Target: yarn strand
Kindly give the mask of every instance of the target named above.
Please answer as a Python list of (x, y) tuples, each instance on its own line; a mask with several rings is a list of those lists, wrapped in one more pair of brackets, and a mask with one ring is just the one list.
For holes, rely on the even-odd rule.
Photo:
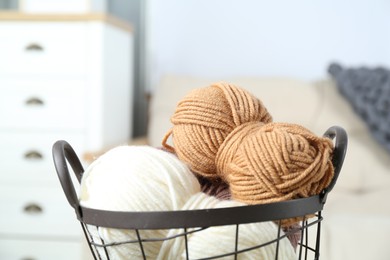
[(166, 144), (167, 135), (172, 135), (174, 150), (181, 160), (187, 163), (196, 174), (218, 181), (221, 177), (216, 174), (217, 170), (215, 166), (215, 158), (221, 146), (229, 134), (237, 127), (245, 123), (254, 122), (260, 122), (267, 123), (272, 121), (272, 117), (268, 112), (259, 99), (255, 97), (248, 92), (233, 85), (225, 83), (217, 83), (208, 87), (193, 90), (178, 103), (175, 113), (170, 119), (174, 126), (167, 134), (162, 143), (163, 146), (170, 149), (170, 146)]

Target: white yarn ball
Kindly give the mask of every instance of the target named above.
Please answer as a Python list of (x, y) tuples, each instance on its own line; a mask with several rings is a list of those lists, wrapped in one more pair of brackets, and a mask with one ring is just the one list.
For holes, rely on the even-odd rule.
[[(121, 146), (110, 150), (95, 161), (86, 169), (82, 179), (79, 198), (82, 206), (90, 208), (117, 211), (160, 211), (179, 210), (193, 194), (200, 192), (200, 186), (197, 180), (186, 165), (175, 156), (162, 150), (148, 146)], [(138, 239), (134, 230), (123, 230), (99, 227), (98, 231), (90, 229), (95, 242), (99, 243), (101, 238), (106, 243), (111, 243)], [(142, 256), (138, 242), (108, 247), (110, 259), (141, 259)], [(148, 259), (155, 259), (159, 251), (162, 242), (144, 242), (145, 253)], [(168, 230), (140, 230), (141, 238), (164, 238), (167, 234)], [(101, 248), (97, 250), (103, 258), (105, 249)]]
[[(234, 252), (235, 248), (235, 243), (236, 225), (230, 225), (228, 226), (219, 226), (211, 227), (201, 231), (190, 234), (187, 237), (189, 254), (189, 258), (194, 259), (204, 258)], [(278, 231), (278, 228), (274, 222), (269, 222), (242, 224), (239, 227), (239, 237), (238, 250), (249, 248), (276, 239)], [(222, 208), (240, 206), (245, 206), (241, 203), (233, 200), (227, 201), (222, 201), (202, 193), (197, 193), (183, 206), (183, 210), (214, 208)], [(186, 259), (185, 238), (183, 237), (167, 240), (163, 244), (157, 259)], [(264, 247), (238, 254), (238, 259), (247, 259), (262, 260), (275, 259), (276, 243), (273, 243)], [(278, 259), (288, 260), (297, 258), (295, 251), (290, 242), (287, 238), (282, 238), (279, 243), (279, 255)], [(170, 237), (182, 233), (183, 229), (180, 230), (176, 229), (170, 231), (167, 236)], [(217, 259), (235, 259), (233, 255)], [(190, 231), (195, 229), (187, 229)]]

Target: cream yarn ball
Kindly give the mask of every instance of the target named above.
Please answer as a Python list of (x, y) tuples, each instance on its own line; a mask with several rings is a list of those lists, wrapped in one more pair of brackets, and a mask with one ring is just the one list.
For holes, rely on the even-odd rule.
[[(200, 186), (196, 178), (185, 164), (174, 155), (162, 150), (148, 146), (119, 146), (108, 151), (92, 163), (86, 170), (82, 178), (79, 196), (80, 204), (85, 207), (97, 209), (116, 211), (165, 211), (181, 209), (191, 196), (200, 192)], [(88, 226), (95, 243), (100, 243), (102, 238), (105, 244), (138, 239), (134, 230), (123, 230), (101, 227), (97, 228)], [(138, 243), (127, 243), (108, 247), (107, 249), (110, 259), (143, 259)], [(147, 259), (155, 259), (160, 250), (161, 242), (155, 242), (151, 243), (145, 242), (145, 252)], [(163, 238), (167, 236), (168, 230), (140, 230), (141, 238)], [(98, 247), (98, 253), (104, 258), (104, 248)]]
[[(236, 225), (230, 225), (228, 226), (219, 226), (211, 227), (201, 231), (192, 233), (188, 235), (188, 254), (190, 259), (196, 259), (209, 257), (234, 252), (235, 248), (235, 243)], [(238, 250), (242, 250), (248, 248), (274, 240), (277, 236), (278, 228), (275, 223), (269, 221), (259, 223), (241, 224), (239, 227), (239, 237)], [(187, 210), (213, 208), (220, 208), (240, 206), (244, 206), (244, 204), (233, 200), (227, 200), (223, 201), (203, 193), (197, 193), (191, 197), (188, 201), (182, 208), (182, 210)], [(161, 260), (168, 259), (186, 259), (185, 238), (181, 237), (172, 239), (164, 241), (157, 259)], [(273, 243), (264, 247), (242, 253), (238, 255), (238, 259), (252, 260), (264, 260), (275, 259), (276, 243)], [(297, 259), (294, 249), (287, 237), (280, 240), (279, 245), (278, 259), (288, 260)], [(183, 229), (172, 229), (167, 235), (167, 237), (172, 237), (183, 232)], [(219, 259), (234, 259), (234, 255), (230, 255)], [(190, 231), (195, 229), (187, 229)]]

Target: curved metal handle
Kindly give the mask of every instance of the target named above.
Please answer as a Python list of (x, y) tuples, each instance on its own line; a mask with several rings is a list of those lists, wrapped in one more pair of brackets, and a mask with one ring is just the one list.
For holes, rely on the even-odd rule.
[(29, 214), (39, 214), (43, 212), (43, 208), (38, 204), (34, 203), (29, 203), (31, 204), (26, 205), (23, 210), (25, 210), (23, 211)]
[(327, 137), (331, 139), (335, 139), (335, 143), (333, 155), (332, 159), (332, 163), (334, 167), (334, 176), (331, 182), (328, 187), (323, 190), (321, 194), (322, 202), (325, 203), (328, 194), (334, 187), (336, 183), (340, 173), (345, 157), (347, 149), (348, 143), (348, 137), (346, 131), (342, 127), (338, 126), (332, 126), (324, 133), (324, 137)]
[(26, 152), (24, 156), (26, 158), (24, 159), (33, 160), (39, 160), (43, 159), (43, 155), (39, 152), (34, 150), (35, 151), (30, 151)]
[(80, 184), (81, 178), (84, 171), (83, 167), (80, 161), (75, 152), (68, 142), (60, 140), (55, 142), (52, 149), (53, 158), (56, 170), (62, 187), (67, 199), (69, 203), (75, 210), (78, 218), (81, 218), (81, 212), (79, 203), (77, 195), (68, 169), (67, 162), (69, 163), (72, 168), (74, 173), (76, 176)]
[(28, 99), (25, 102), (26, 105), (31, 106), (42, 106), (44, 105), (44, 101), (41, 99), (37, 97), (32, 97)]
[(44, 50), (43, 46), (37, 43), (32, 43), (28, 44), (25, 48), (26, 51), (34, 51), (39, 52), (44, 51)]

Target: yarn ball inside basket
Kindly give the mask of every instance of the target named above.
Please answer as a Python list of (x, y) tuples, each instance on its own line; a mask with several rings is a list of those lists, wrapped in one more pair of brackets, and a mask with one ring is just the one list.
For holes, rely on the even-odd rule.
[[(219, 153), (217, 161), (219, 172), (229, 184), (233, 198), (248, 204), (269, 203), (312, 196), (318, 194), (329, 185), (333, 177), (334, 171), (332, 161), (333, 143), (329, 138), (319, 137), (300, 125), (284, 123), (269, 123), (260, 127), (254, 126), (245, 131), (239, 131), (227, 139)], [(240, 145), (236, 145), (238, 139)]]
[[(207, 87), (194, 89), (179, 102), (171, 121), (174, 125), (170, 132), (164, 137), (163, 146), (175, 152), (182, 161), (186, 162), (194, 173), (210, 179), (220, 179), (216, 174), (215, 158), (218, 151), (225, 139), (236, 127), (249, 122), (256, 122), (267, 123), (272, 121), (272, 117), (259, 99), (254, 96), (247, 91), (232, 84), (224, 83), (218, 83)], [(172, 133), (174, 149), (167, 144), (167, 139)]]
[[(82, 178), (79, 198), (81, 206), (97, 209), (116, 211), (167, 211), (180, 209), (192, 195), (200, 192), (200, 184), (189, 168), (174, 155), (159, 149), (147, 146), (119, 146), (108, 151), (92, 163), (86, 170)], [(107, 244), (133, 240), (137, 240), (136, 231), (99, 227), (87, 226), (95, 243), (101, 243), (101, 239)], [(110, 259), (142, 259), (139, 243), (126, 243), (107, 247), (108, 254)], [(148, 259), (155, 259), (159, 251), (162, 242), (145, 243), (145, 253)], [(141, 238), (165, 238), (168, 230), (140, 230)], [(101, 257), (105, 257), (104, 248), (97, 247), (98, 252)]]
[[(184, 236), (174, 237), (183, 233), (183, 229), (171, 229), (167, 236), (176, 238), (164, 241), (157, 259), (185, 259), (187, 252), (190, 259), (199, 259), (233, 253), (235, 251), (236, 225), (227, 225), (225, 226), (214, 226), (201, 230), (199, 228), (187, 229), (187, 232), (197, 231), (187, 235), (188, 251), (186, 252), (185, 240)], [(278, 232), (278, 228), (272, 221), (258, 223), (240, 224), (239, 228), (237, 250), (244, 250), (262, 244), (273, 241), (274, 242), (265, 246), (238, 254), (236, 259), (262, 260), (275, 259), (276, 249), (276, 240)], [(244, 204), (233, 200), (221, 200), (203, 193), (197, 193), (191, 197), (188, 201), (181, 209), (186, 210), (234, 207), (244, 206)], [(283, 259), (288, 260), (297, 258), (295, 251), (287, 237), (279, 239), (278, 259)], [(218, 259), (235, 259), (233, 255), (217, 258)], [(284, 235), (282, 230), (280, 235)]]

